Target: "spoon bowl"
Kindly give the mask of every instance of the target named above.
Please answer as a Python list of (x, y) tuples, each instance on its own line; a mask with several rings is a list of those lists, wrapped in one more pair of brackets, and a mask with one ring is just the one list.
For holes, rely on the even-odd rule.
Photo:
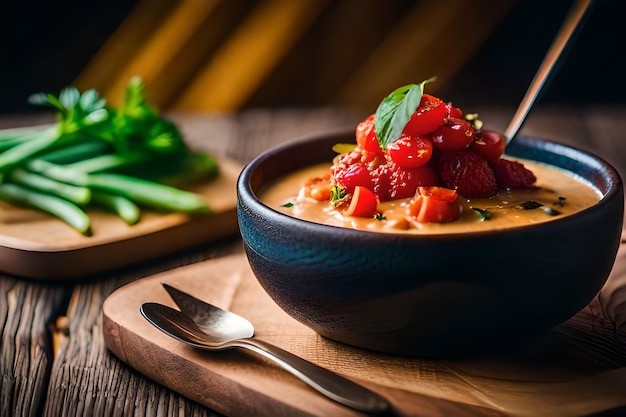
[(163, 284), (183, 313), (177, 311), (172, 309), (170, 317), (176, 316), (178, 321), (184, 322), (187, 329), (206, 338), (210, 337), (214, 339), (216, 344), (227, 342), (234, 339), (254, 337), (254, 328), (252, 323), (244, 317), (223, 309), (217, 307), (211, 304), (202, 302), (201, 305), (197, 299), (189, 300), (189, 296), (181, 295), (181, 292), (166, 284)]
[(207, 333), (190, 318), (179, 311), (167, 306), (157, 303), (144, 303), (141, 308), (142, 315), (152, 324), (164, 333), (181, 342), (200, 349), (211, 350), (231, 348), (235, 346), (227, 345), (229, 341), (239, 338), (232, 331), (227, 335), (219, 331)]

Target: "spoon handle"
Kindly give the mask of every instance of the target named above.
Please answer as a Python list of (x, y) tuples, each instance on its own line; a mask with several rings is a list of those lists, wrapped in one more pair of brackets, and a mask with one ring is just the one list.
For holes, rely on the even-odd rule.
[(380, 395), (342, 376), (308, 361), (278, 347), (258, 339), (247, 338), (234, 340), (223, 345), (245, 348), (255, 352), (273, 361), (298, 378), (325, 396), (337, 402), (354, 409), (369, 413), (380, 413), (390, 410), (390, 403)]
[(549, 76), (553, 68), (583, 17), (593, 0), (579, 0), (571, 10), (566, 20), (562, 26), (557, 36), (553, 42), (516, 112), (505, 131), (505, 136), (508, 144), (518, 132), (526, 118), (526, 117)]

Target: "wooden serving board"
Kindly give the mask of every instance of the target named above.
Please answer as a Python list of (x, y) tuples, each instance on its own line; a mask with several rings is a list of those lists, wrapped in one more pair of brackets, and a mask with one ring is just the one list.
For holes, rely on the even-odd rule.
[(107, 298), (103, 306), (103, 333), (106, 344), (114, 355), (149, 378), (219, 412), (233, 416), (309, 416), (314, 415), (351, 416), (360, 414), (328, 400), (274, 364), (245, 351), (207, 352), (193, 349), (161, 333), (141, 316), (139, 309), (143, 302), (155, 301), (176, 307), (160, 284), (167, 283), (250, 319), (256, 327), (256, 336), (359, 382), (389, 399), (399, 416), (529, 416), (574, 417), (626, 404), (626, 368), (589, 368), (581, 363), (554, 363), (543, 355), (468, 361), (432, 361), (375, 353), (327, 340), (285, 314), (264, 292), (249, 269), (245, 256), (241, 253), (182, 267), (136, 281), (118, 289)]
[(93, 236), (83, 236), (59, 219), (45, 213), (0, 202), (0, 270), (6, 273), (26, 277), (50, 280), (80, 278), (150, 259), (207, 242), (237, 232), (238, 228), (236, 216), (236, 182), (242, 167), (239, 163), (223, 157), (215, 157), (222, 170), (217, 178), (189, 189), (204, 196), (212, 209), (210, 214), (192, 215), (181, 213), (159, 213), (143, 210), (139, 223), (129, 226), (114, 214), (94, 209), (87, 212), (92, 222)]

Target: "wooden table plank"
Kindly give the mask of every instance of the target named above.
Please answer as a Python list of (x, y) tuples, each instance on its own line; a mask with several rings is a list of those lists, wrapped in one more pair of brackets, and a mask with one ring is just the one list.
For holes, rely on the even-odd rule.
[(52, 285), (15, 279), (1, 274), (0, 279), (0, 327), (2, 334), (0, 341), (0, 373), (1, 377), (0, 402), (0, 416), (17, 415), (38, 415), (46, 399), (45, 393), (48, 383), (50, 369), (53, 365), (53, 350), (50, 337), (50, 329), (58, 316), (64, 312), (72, 286)]
[[(116, 276), (87, 283), (76, 285), (66, 313), (69, 320), (69, 336), (64, 339), (51, 371), (44, 416), (75, 415), (132, 415), (136, 413), (143, 415), (170, 415), (183, 411), (185, 415), (200, 416), (218, 416), (214, 412), (187, 399), (147, 379), (114, 358), (106, 348), (102, 338), (101, 307), (105, 298), (118, 287), (136, 279), (157, 272), (150, 263), (145, 266), (132, 268)], [(182, 264), (195, 262), (208, 256), (219, 256), (230, 246), (220, 241), (219, 251), (205, 248), (171, 256), (164, 260), (159, 269), (173, 268)], [(239, 242), (235, 241), (231, 244), (239, 247)]]

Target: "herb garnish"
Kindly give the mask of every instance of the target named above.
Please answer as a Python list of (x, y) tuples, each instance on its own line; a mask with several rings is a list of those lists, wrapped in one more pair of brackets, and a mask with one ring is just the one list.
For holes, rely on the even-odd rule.
[(340, 185), (335, 185), (331, 190), (331, 194), (330, 203), (335, 207), (336, 207), (342, 204), (349, 197), (344, 187)]
[(382, 221), (387, 220), (385, 216), (381, 213), (377, 213), (374, 215), (374, 219), (380, 221)]
[(517, 207), (521, 209), (526, 210), (536, 209), (543, 206), (544, 205), (535, 201), (526, 201), (517, 206)]
[(478, 213), (481, 218), (482, 222), (483, 221), (489, 220), (492, 216), (492, 213), (489, 211), (484, 209), (473, 207), (471, 208), (477, 213)]
[[(544, 206), (544, 204), (534, 201), (526, 201), (515, 207), (523, 210), (531, 210), (540, 208), (545, 213), (552, 216), (556, 216), (561, 214), (561, 212), (553, 208)], [(559, 197), (559, 201), (563, 204), (564, 198), (563, 197)], [(554, 203), (557, 204), (559, 203)]]
[(436, 77), (432, 77), (418, 84), (410, 84), (401, 87), (395, 90), (386, 97), (380, 104), (375, 113), (375, 118), (374, 122), (376, 135), (381, 149), (385, 150), (388, 144), (400, 137), (405, 126), (419, 106), (421, 102), (425, 84), (431, 82), (435, 81)]
[(288, 202), (284, 204), (283, 203), (282, 207), (289, 208), (293, 207), (294, 205), (294, 203), (292, 202)]

